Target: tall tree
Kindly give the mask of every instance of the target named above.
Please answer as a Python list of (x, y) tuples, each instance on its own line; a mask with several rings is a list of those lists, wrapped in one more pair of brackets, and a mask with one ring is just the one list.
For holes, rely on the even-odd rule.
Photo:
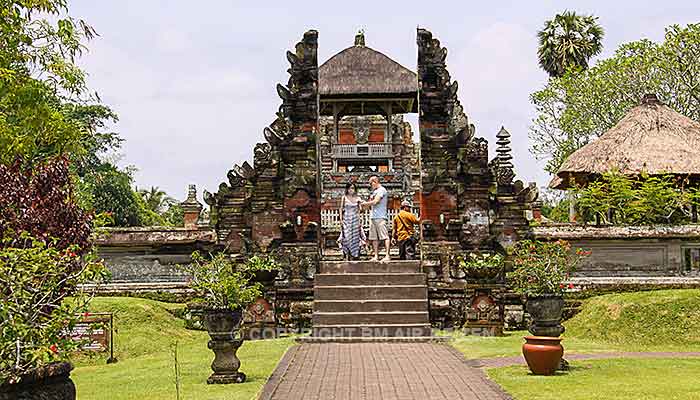
[(602, 51), (602, 40), (604, 33), (603, 29), (597, 22), (598, 17), (578, 15), (574, 12), (566, 11), (557, 15), (551, 20), (546, 21), (543, 29), (538, 32), (539, 46), (538, 51), (539, 65), (552, 77), (561, 77), (569, 69), (586, 69), (590, 58)]
[(571, 153), (601, 135), (617, 123), (631, 107), (638, 105), (644, 94), (652, 93), (674, 110), (696, 121), (700, 121), (700, 23), (684, 26), (673, 25), (667, 28), (663, 43), (655, 43), (648, 40), (642, 40), (621, 45), (612, 57), (600, 60), (591, 68), (581, 71), (570, 70), (560, 78), (552, 78), (543, 89), (532, 94), (531, 99), (536, 109), (536, 116), (530, 129), (531, 151), (538, 158), (548, 160), (545, 169), (550, 173), (555, 173)]
[(175, 202), (172, 198), (168, 197), (166, 193), (157, 187), (151, 186), (150, 190), (139, 190), (139, 193), (143, 199), (145, 203), (147, 208), (152, 211), (159, 214), (165, 212), (170, 205)]

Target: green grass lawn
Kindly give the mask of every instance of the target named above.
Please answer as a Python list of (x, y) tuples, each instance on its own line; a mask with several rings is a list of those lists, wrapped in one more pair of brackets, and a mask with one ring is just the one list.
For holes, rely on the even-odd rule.
[(80, 400), (103, 399), (125, 400), (130, 399), (175, 399), (175, 384), (173, 354), (174, 343), (178, 342), (178, 356), (181, 386), (180, 399), (253, 399), (260, 390), (284, 353), (293, 343), (292, 338), (244, 342), (238, 353), (242, 363), (240, 370), (246, 374), (248, 379), (245, 383), (228, 385), (206, 385), (206, 379), (211, 372), (210, 365), (214, 355), (207, 347), (208, 336), (205, 332), (185, 330), (183, 321), (173, 316), (168, 310), (184, 306), (134, 298), (107, 297), (94, 299), (91, 305), (93, 312), (113, 312), (115, 320), (115, 347), (118, 364), (105, 365), (106, 355), (91, 357), (80, 356), (73, 360), (76, 367), (72, 374)]
[[(562, 343), (567, 353), (586, 353), (624, 351), (700, 351), (700, 289), (688, 289), (686, 290), (669, 290), (614, 294), (595, 297), (585, 300), (580, 313), (564, 323), (566, 329)], [(507, 332), (501, 337), (465, 336), (458, 332), (451, 334), (454, 338), (452, 344), (468, 358), (483, 358), (520, 355), (523, 341), (522, 337), (530, 334), (526, 331)]]
[[(565, 353), (590, 353), (602, 351), (700, 351), (700, 290), (671, 290), (616, 294), (594, 297), (586, 300), (579, 315), (564, 323), (567, 329), (563, 342)], [(531, 375), (525, 365), (487, 370), (489, 375), (517, 400), (568, 399), (700, 399), (700, 358), (678, 359), (641, 359), (627, 358), (571, 362), (572, 370), (549, 377)], [(525, 332), (516, 332), (500, 338), (456, 337), (454, 345), (470, 358), (507, 356), (519, 354)]]
[(517, 366), (487, 370), (488, 375), (497, 382), (517, 400), (594, 400), (598, 399), (635, 400), (653, 399), (674, 400), (688, 400), (700, 398), (700, 359), (610, 359), (606, 360), (576, 361), (571, 363), (572, 370), (548, 377), (532, 375), (525, 366)]

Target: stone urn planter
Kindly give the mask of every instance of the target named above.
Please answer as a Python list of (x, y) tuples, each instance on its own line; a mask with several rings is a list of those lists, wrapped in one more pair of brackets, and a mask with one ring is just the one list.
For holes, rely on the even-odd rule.
[(553, 375), (560, 365), (564, 350), (561, 344), (561, 338), (555, 337), (527, 336), (523, 338), (527, 341), (522, 347), (523, 355), (532, 373), (536, 375)]
[(559, 337), (565, 330), (561, 323), (564, 306), (564, 300), (562, 296), (557, 294), (547, 294), (543, 295), (528, 297), (526, 303), (526, 311), (530, 314), (532, 321), (528, 329), (531, 334), (538, 336)]
[(269, 284), (274, 282), (280, 272), (277, 270), (259, 270), (254, 273), (254, 282), (260, 282), (265, 284)]
[(65, 362), (60, 363), (54, 363), (34, 369), (29, 373), (23, 376), (20, 382), (16, 384), (5, 384), (0, 387), (0, 400), (76, 400), (76, 391), (75, 386), (70, 377), (70, 372), (74, 366)]
[(202, 314), (205, 326), (211, 339), (208, 343), (208, 348), (214, 352), (215, 357), (211, 365), (213, 373), (207, 380), (207, 384), (219, 384), (240, 383), (245, 381), (246, 375), (238, 370), (240, 366), (240, 361), (237, 357), (236, 353), (242, 344), (244, 340), (236, 337), (238, 331), (242, 320), (242, 310), (232, 311), (228, 309), (204, 309)]

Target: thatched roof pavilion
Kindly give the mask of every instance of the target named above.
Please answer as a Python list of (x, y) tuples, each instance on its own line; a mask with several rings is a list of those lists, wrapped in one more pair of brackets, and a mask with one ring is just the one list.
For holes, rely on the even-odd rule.
[(417, 112), (417, 102), (418, 82), (416, 73), (406, 68), (384, 54), (365, 45), (364, 33), (359, 33), (355, 38), (355, 44), (334, 55), (319, 67), (319, 93), (321, 105), (321, 115), (361, 115)]
[(700, 178), (700, 123), (683, 116), (659, 101), (654, 94), (644, 95), (640, 105), (633, 108), (614, 126), (597, 139), (579, 149), (569, 156), (559, 169), (555, 177), (550, 183), (551, 188), (566, 189), (573, 184), (584, 185), (604, 173), (613, 170), (629, 176), (640, 175), (643, 171), (650, 175), (670, 174)]

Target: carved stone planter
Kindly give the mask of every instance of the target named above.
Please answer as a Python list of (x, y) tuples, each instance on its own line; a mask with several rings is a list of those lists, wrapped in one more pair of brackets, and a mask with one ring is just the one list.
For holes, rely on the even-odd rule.
[(30, 373), (22, 377), (20, 383), (14, 384), (7, 384), (0, 386), (0, 400), (22, 400), (26, 399), (39, 400), (76, 400), (76, 391), (75, 386), (70, 377), (70, 372), (73, 368), (71, 364), (67, 363), (54, 363), (46, 366), (35, 369)]
[(242, 319), (242, 312), (225, 309), (205, 309), (203, 312), (204, 322), (211, 339), (208, 343), (208, 347), (214, 352), (215, 357), (211, 365), (213, 373), (207, 380), (207, 384), (219, 384), (240, 383), (245, 381), (246, 375), (238, 370), (240, 366), (240, 361), (235, 354), (243, 343), (243, 339), (236, 338)]
[(530, 314), (532, 321), (529, 327), (529, 332), (536, 336), (559, 337), (566, 329), (561, 325), (562, 315), (564, 307), (564, 301), (562, 296), (553, 294), (551, 295), (543, 295), (535, 297), (528, 297), (526, 304), (526, 311)]
[(523, 355), (531, 371), (537, 375), (553, 375), (560, 365), (564, 350), (560, 343), (562, 339), (555, 337), (525, 336), (526, 343), (522, 347)]

